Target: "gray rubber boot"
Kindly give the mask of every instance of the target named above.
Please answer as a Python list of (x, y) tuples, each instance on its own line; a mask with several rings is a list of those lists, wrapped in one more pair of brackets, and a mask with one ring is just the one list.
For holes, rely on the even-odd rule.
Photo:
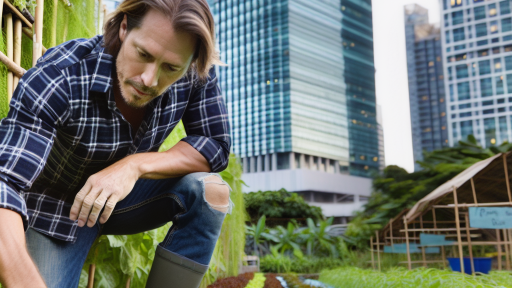
[(166, 250), (159, 245), (156, 250), (154, 261), (147, 281), (146, 288), (198, 288), (202, 279), (208, 268), (208, 265), (203, 265), (179, 255)]

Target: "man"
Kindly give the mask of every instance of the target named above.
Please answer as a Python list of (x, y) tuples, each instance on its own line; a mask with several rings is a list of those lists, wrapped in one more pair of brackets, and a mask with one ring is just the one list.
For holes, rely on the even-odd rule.
[[(158, 245), (147, 287), (197, 287), (206, 271), (226, 213), (230, 211), (229, 188), (215, 173), (227, 167), (230, 145), (229, 130), (226, 111), (212, 65), (220, 62), (215, 51), (214, 24), (206, 0), (125, 0), (105, 24), (104, 36), (71, 41), (50, 49), (20, 81), (11, 101), (9, 114), (0, 124), (0, 260), (0, 282), (8, 287), (77, 287), (81, 270), (91, 244), (100, 234), (132, 234), (153, 229), (173, 220), (173, 225), (163, 242)], [(181, 118), (189, 135), (167, 152), (157, 153), (158, 148)]]

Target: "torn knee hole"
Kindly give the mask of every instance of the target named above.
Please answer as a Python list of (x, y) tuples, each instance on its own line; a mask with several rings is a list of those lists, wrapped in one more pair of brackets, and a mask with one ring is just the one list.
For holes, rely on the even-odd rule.
[(210, 207), (221, 212), (226, 213), (229, 208), (229, 187), (218, 177), (213, 175), (206, 178), (204, 182), (205, 186), (205, 198), (206, 202), (210, 205)]

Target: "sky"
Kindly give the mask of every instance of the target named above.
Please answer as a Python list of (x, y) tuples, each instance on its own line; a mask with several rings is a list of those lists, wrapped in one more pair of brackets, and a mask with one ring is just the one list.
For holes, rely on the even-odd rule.
[(409, 100), (406, 55), (404, 19), (404, 6), (408, 4), (417, 4), (429, 10), (429, 23), (439, 23), (440, 15), (439, 0), (372, 0), (374, 45), (376, 75), (376, 90), (377, 104), (381, 105), (384, 136), (385, 159), (386, 165), (398, 165), (412, 173), (414, 166), (411, 132)]

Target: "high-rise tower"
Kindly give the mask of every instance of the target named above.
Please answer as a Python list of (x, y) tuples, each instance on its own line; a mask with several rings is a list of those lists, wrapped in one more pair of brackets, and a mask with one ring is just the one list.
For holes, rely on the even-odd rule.
[[(302, 194), (306, 200), (321, 206), (327, 216), (348, 217), (370, 195), (371, 179), (349, 176), (349, 127), (347, 113), (345, 55), (343, 51), (342, 9), (340, 0), (309, 1), (305, 0), (210, 0), (210, 5), (215, 18), (219, 47), (221, 58), (228, 66), (219, 68), (219, 79), (227, 104), (233, 132), (233, 152), (242, 159), (244, 168), (244, 180), (249, 186), (248, 191), (285, 189)], [(375, 143), (376, 152), (367, 157), (378, 156), (378, 128), (374, 127), (375, 137), (367, 140)]]
[(441, 38), (439, 25), (429, 24), (428, 17), (428, 10), (416, 4), (404, 6), (404, 12), (407, 58), (407, 63), (409, 83), (409, 95), (414, 162), (415, 160), (415, 171), (421, 168), (416, 161), (421, 161), (423, 157), (422, 152), (437, 150), (448, 146), (448, 137), (446, 107), (441, 45)]
[(512, 99), (512, 35), (511, 0), (486, 0), (442, 0), (442, 22), (441, 29), (445, 83), (445, 87), (448, 103), (448, 117), (449, 141), (450, 145), (455, 145), (459, 139), (463, 139), (472, 133), (484, 148), (507, 140), (511, 143)]

